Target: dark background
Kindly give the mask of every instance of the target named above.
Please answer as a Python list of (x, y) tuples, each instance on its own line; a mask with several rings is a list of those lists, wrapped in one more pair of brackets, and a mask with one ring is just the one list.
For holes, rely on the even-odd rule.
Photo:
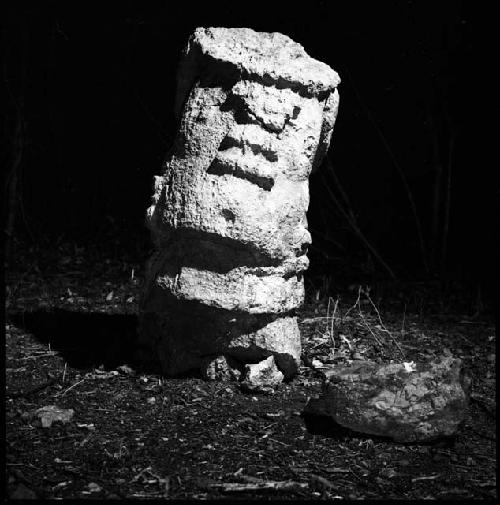
[(176, 132), (173, 110), (177, 62), (190, 34), (199, 26), (249, 27), (259, 31), (280, 31), (303, 45), (310, 55), (330, 65), (340, 74), (340, 108), (327, 163), (311, 179), (311, 204), (308, 217), (313, 239), (309, 279), (327, 278), (333, 282), (370, 282), (381, 279), (458, 281), (492, 290), (494, 279), (495, 201), (499, 191), (484, 174), (484, 164), (479, 161), (474, 83), (480, 72), (476, 59), (478, 49), (468, 3), (457, 1), (423, 2), (410, 1), (342, 2), (310, 0), (306, 2), (196, 2), (138, 1), (9, 3), (2, 16), (2, 65), (5, 108), (2, 157), (5, 177), (3, 206), (6, 235), (12, 250), (21, 243), (49, 246), (59, 239), (84, 244), (119, 240), (120, 247), (140, 249), (146, 258), (151, 242), (142, 222), (150, 200), (153, 175), (160, 172), (161, 162)]

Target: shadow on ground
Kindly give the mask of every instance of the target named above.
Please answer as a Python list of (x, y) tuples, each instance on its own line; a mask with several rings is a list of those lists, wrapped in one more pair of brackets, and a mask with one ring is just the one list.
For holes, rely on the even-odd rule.
[(440, 448), (444, 447), (449, 448), (454, 446), (456, 442), (456, 436), (445, 436), (424, 442), (397, 442), (389, 437), (379, 436), (355, 431), (342, 426), (329, 417), (320, 415), (311, 414), (303, 412), (301, 416), (309, 433), (313, 435), (318, 435), (330, 438), (344, 440), (352, 438), (356, 438), (360, 440), (371, 440), (374, 442), (390, 443), (398, 445), (411, 446), (427, 446)]
[(125, 364), (146, 373), (158, 373), (158, 366), (153, 363), (146, 364), (143, 360), (139, 360), (137, 344), (137, 315), (121, 314), (83, 313), (59, 309), (48, 311), (39, 311), (9, 314), (8, 319), (16, 326), (30, 333), (41, 343), (50, 345), (51, 350), (57, 351), (69, 366), (81, 369), (103, 365), (107, 370)]

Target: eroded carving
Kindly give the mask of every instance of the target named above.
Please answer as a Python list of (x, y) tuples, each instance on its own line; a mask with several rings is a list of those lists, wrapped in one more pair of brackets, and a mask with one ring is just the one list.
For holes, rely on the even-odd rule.
[(144, 294), (141, 304), (140, 335), (142, 342), (159, 355), (165, 374), (175, 375), (194, 368), (202, 368), (205, 376), (217, 377), (219, 373), (203, 369), (216, 363), (256, 363), (273, 355), (277, 366), (286, 378), (297, 373), (300, 357), (300, 335), (294, 310), (303, 302), (304, 291), (302, 273), (308, 268), (307, 249), (311, 241), (305, 214), (309, 203), (308, 177), (312, 169), (318, 166), (328, 147), (338, 108), (338, 76), (330, 67), (308, 56), (300, 45), (280, 33), (258, 33), (246, 28), (198, 28), (188, 42), (179, 71), (176, 104), (179, 126), (177, 138), (163, 166), (162, 176), (156, 177), (152, 204), (147, 213), (147, 224), (151, 230), (156, 249), (148, 264)]

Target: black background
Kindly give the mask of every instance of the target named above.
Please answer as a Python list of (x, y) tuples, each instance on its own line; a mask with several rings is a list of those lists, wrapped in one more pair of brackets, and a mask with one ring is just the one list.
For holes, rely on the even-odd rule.
[[(398, 277), (405, 279), (438, 278), (493, 285), (495, 188), (484, 174), (478, 156), (476, 108), (473, 84), (479, 77), (475, 32), (467, 1), (424, 2), (410, 1), (355, 2), (314, 1), (302, 2), (175, 2), (149, 1), (63, 2), (9, 3), (3, 17), (3, 79), (5, 106), (2, 163), (8, 176), (14, 153), (17, 108), (21, 102), (26, 142), (18, 194), (21, 205), (16, 224), (16, 238), (43, 244), (62, 237), (82, 244), (110, 238), (100, 233), (105, 228), (120, 237), (150, 245), (143, 221), (150, 200), (153, 175), (160, 173), (161, 162), (176, 133), (173, 113), (176, 71), (180, 52), (197, 26), (249, 27), (259, 31), (280, 31), (303, 45), (310, 55), (330, 65), (340, 74), (340, 107), (329, 156), (362, 233)], [(308, 216), (313, 238), (310, 274), (358, 279), (388, 276), (388, 272), (368, 250), (333, 203), (331, 191), (339, 198), (339, 189), (325, 165), (311, 179), (311, 204)], [(451, 165), (448, 248), (445, 257), (441, 258), (442, 242), (432, 255), (432, 223), (436, 160), (442, 162), (444, 183)], [(425, 270), (414, 219), (401, 173), (412, 193), (422, 229), (429, 270)], [(441, 190), (438, 237), (442, 237), (446, 183)], [(451, 137), (454, 141), (451, 161), (448, 150)]]

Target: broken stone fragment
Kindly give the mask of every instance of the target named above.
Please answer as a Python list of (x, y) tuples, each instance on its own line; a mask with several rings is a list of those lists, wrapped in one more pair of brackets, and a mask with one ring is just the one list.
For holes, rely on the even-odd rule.
[(354, 431), (370, 435), (388, 437), (398, 442), (427, 442), (453, 436), (464, 417), (468, 402), (470, 382), (464, 379), (461, 360), (445, 356), (440, 362), (416, 363), (416, 371), (410, 371), (402, 364), (387, 364), (381, 365), (367, 361), (356, 361), (350, 366), (335, 367), (325, 373), (326, 379), (321, 396), (308, 402), (304, 414), (330, 417), (336, 424)]
[(203, 360), (201, 366), (201, 372), (204, 379), (213, 381), (220, 380), (239, 380), (242, 374), (236, 361), (236, 360), (223, 356), (218, 356), (216, 357), (209, 357)]
[(49, 428), (55, 422), (60, 422), (65, 423), (69, 422), (72, 418), (74, 414), (74, 409), (66, 409), (60, 408), (54, 405), (48, 405), (36, 410), (35, 414), (40, 420), (43, 428)]
[(258, 363), (245, 365), (245, 372), (242, 384), (242, 389), (245, 391), (258, 393), (259, 392), (271, 392), (273, 388), (282, 383), (284, 376), (282, 372), (278, 370), (275, 361), (274, 356), (271, 355), (266, 359)]
[(151, 231), (156, 250), (148, 262), (144, 290), (140, 305), (139, 345), (158, 356), (165, 375), (174, 376), (197, 368), (208, 378), (228, 378), (233, 374), (221, 358), (207, 364), (206, 356), (232, 358), (244, 363), (257, 363), (272, 354), (279, 370), (289, 379), (297, 373), (301, 354), (300, 335), (295, 311), (304, 301), (303, 272), (308, 268), (307, 249), (311, 242), (306, 216), (309, 200), (308, 176), (326, 154), (337, 114), (339, 77), (329, 66), (310, 57), (301, 45), (279, 33), (261, 33), (245, 28), (197, 28), (189, 40), (179, 68), (176, 107), (178, 135), (164, 162), (161, 175), (155, 177), (152, 204), (147, 212), (147, 224)]

